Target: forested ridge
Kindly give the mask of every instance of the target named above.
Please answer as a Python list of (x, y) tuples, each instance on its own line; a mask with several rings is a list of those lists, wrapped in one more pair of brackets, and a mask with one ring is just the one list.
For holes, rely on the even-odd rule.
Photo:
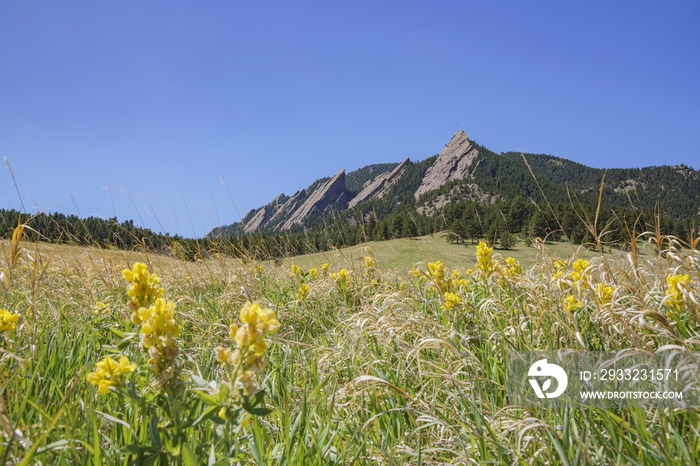
[[(131, 220), (121, 221), (92, 217), (84, 218), (56, 213), (27, 216), (13, 210), (0, 210), (0, 236), (10, 238), (18, 222), (27, 223), (27, 239), (127, 249), (138, 248), (166, 252), (184, 259), (203, 258), (215, 253), (263, 258), (302, 254), (354, 245), (359, 243), (445, 232), (449, 242), (471, 242), (481, 239), (504, 249), (512, 248), (516, 240), (537, 237), (580, 244), (594, 240), (585, 223), (591, 223), (600, 200), (597, 228), (605, 230), (604, 240), (614, 247), (622, 247), (632, 234), (656, 229), (688, 242), (700, 223), (700, 174), (686, 165), (622, 169), (597, 169), (551, 155), (509, 152), (497, 154), (475, 143), (480, 156), (464, 179), (453, 180), (415, 199), (415, 194), (437, 155), (415, 162), (408, 162), (397, 180), (382, 197), (373, 197), (348, 210), (334, 204), (323, 210), (313, 210), (298, 224), (283, 232), (277, 231), (270, 219), (274, 216), (276, 222), (284, 221), (331, 178), (322, 178), (291, 196), (282, 194), (266, 206), (249, 211), (242, 222), (214, 229), (206, 238), (190, 239), (158, 233), (136, 226)], [(371, 164), (349, 173), (345, 179), (346, 199), (357, 195), (370, 180), (395, 168), (399, 163)], [(262, 227), (251, 233), (244, 233), (243, 226), (257, 215), (263, 217)]]

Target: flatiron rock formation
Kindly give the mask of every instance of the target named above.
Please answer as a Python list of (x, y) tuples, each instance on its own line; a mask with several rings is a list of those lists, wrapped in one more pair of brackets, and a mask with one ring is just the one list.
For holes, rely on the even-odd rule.
[(383, 198), (384, 196), (400, 177), (404, 171), (409, 162), (409, 158), (406, 159), (389, 172), (386, 172), (379, 175), (372, 180), (366, 183), (361, 192), (356, 195), (348, 204), (348, 208), (351, 208), (364, 201), (374, 198)]
[(459, 131), (452, 138), (442, 151), (432, 166), (427, 170), (420, 186), (415, 193), (415, 199), (418, 200), (420, 195), (436, 189), (453, 180), (463, 179), (468, 175), (468, 171), (472, 164), (478, 157), (479, 153), (469, 140), (467, 135), (463, 131)]
[(248, 234), (254, 231), (261, 226), (265, 219), (266, 209), (267, 208), (263, 207), (255, 213), (255, 215), (247, 222), (243, 228), (244, 233)]
[(301, 224), (313, 211), (324, 211), (331, 206), (344, 207), (348, 196), (345, 184), (345, 170), (343, 169), (329, 180), (313, 192), (299, 208), (295, 210), (292, 214), (279, 228), (281, 230), (289, 230), (294, 224)]

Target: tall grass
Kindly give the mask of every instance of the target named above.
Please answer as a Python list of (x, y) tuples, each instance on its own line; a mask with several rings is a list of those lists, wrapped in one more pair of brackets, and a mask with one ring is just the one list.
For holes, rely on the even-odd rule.
[[(182, 328), (179, 340), (184, 381), (193, 384), (226, 376), (214, 356), (214, 347), (228, 338), (228, 327), (245, 301), (254, 300), (275, 310), (281, 326), (268, 353), (269, 363), (259, 380), (271, 412), (236, 431), (235, 449), (228, 459), (212, 453), (217, 435), (215, 423), (201, 422), (182, 429), (191, 450), (181, 456), (153, 456), (151, 461), (187, 464), (225, 464), (236, 461), (260, 464), (695, 464), (700, 456), (700, 413), (696, 410), (565, 408), (541, 409), (508, 404), (505, 388), (507, 352), (565, 348), (596, 351), (675, 348), (684, 351), (699, 351), (700, 340), (697, 296), (700, 286), (700, 253), (695, 239), (689, 244), (651, 232), (630, 239), (631, 251), (618, 260), (599, 254), (585, 264), (584, 279), (575, 277), (577, 256), (556, 257), (539, 241), (537, 259), (509, 275), (504, 260), (489, 252), (491, 269), (468, 271), (471, 264), (417, 264), (410, 270), (382, 274), (370, 260), (346, 275), (332, 268), (325, 274), (318, 263), (315, 272), (217, 254), (194, 263), (163, 256), (25, 244), (20, 231), (2, 250), (0, 307), (21, 316), (16, 330), (0, 333), (0, 464), (135, 464), (146, 461), (129, 448), (137, 441), (154, 451), (165, 450), (167, 424), (154, 422), (116, 393), (102, 396), (85, 379), (97, 361), (118, 351), (121, 341), (116, 335), (131, 332), (121, 271), (137, 261), (146, 262), (178, 305), (176, 318)], [(676, 306), (667, 277), (689, 275), (690, 281), (680, 289)], [(194, 419), (206, 413), (206, 404), (189, 406)], [(599, 294), (597, 284), (613, 289), (607, 298)], [(569, 310), (565, 301), (570, 295), (580, 304)], [(636, 245), (643, 244), (649, 255), (641, 256)], [(452, 293), (459, 298), (448, 304), (445, 293)]]

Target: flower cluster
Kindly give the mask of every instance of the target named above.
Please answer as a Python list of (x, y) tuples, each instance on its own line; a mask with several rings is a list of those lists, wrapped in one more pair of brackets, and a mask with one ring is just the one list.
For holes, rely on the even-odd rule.
[(564, 261), (560, 260), (556, 260), (553, 264), (555, 270), (552, 276), (553, 279), (560, 279), (565, 277), (566, 275), (566, 264)]
[(179, 371), (176, 361), (179, 351), (176, 339), (179, 335), (181, 327), (174, 321), (174, 311), (175, 303), (167, 302), (162, 298), (158, 298), (153, 306), (146, 308), (139, 308), (138, 313), (139, 319), (142, 323), (140, 332), (142, 336), (141, 345), (147, 352), (149, 357), (148, 363), (150, 370), (157, 376), (156, 387), (163, 388)]
[(599, 282), (595, 290), (599, 306), (604, 307), (609, 306), (612, 302), (612, 298), (615, 288), (610, 286), (606, 286)]
[(0, 332), (10, 332), (15, 330), (17, 322), (19, 318), (19, 315), (10, 312), (4, 309), (0, 309)]
[(96, 315), (108, 315), (110, 311), (109, 306), (108, 306), (103, 302), (101, 301), (96, 303), (93, 307), (93, 314)]
[(323, 265), (322, 263), (321, 269), (322, 273), (324, 276), (328, 275), (329, 268), (329, 264), (328, 263), (324, 263)]
[(307, 297), (310, 287), (306, 284), (301, 284), (301, 285), (298, 292), (294, 294), (296, 298), (298, 300), (303, 300)]
[(141, 340), (140, 344), (143, 350), (147, 352), (149, 368), (156, 376), (155, 387), (162, 390), (169, 384), (174, 384), (180, 371), (177, 361), (179, 350), (176, 339), (179, 335), (181, 327), (174, 319), (174, 313), (175, 303), (166, 301), (162, 298), (164, 290), (159, 287), (160, 279), (156, 274), (150, 274), (145, 264), (136, 263), (131, 271), (127, 269), (122, 272), (123, 278), (131, 284), (127, 294), (133, 299), (129, 302), (129, 306), (132, 311), (132, 322), (136, 325), (140, 325)]
[(317, 268), (312, 268), (309, 270), (309, 274), (313, 280), (316, 280), (318, 278), (319, 274), (319, 272)]
[(665, 277), (669, 288), (666, 292), (667, 297), (665, 301), (666, 305), (670, 307), (674, 313), (679, 313), (686, 307), (683, 294), (683, 290), (687, 291), (687, 287), (690, 283), (690, 275), (672, 275), (674, 276)]
[(349, 271), (345, 269), (341, 269), (340, 272), (331, 274), (331, 279), (338, 281), (336, 282), (342, 287), (340, 288), (344, 288), (346, 287), (346, 283), (349, 275)]
[(446, 292), (445, 294), (444, 292), (444, 302), (442, 307), (447, 310), (448, 310), (452, 309), (455, 305), (457, 305), (461, 303), (461, 299), (459, 295), (450, 292)]
[(146, 265), (142, 263), (135, 263), (132, 270), (126, 269), (122, 272), (123, 279), (132, 284), (128, 290), (128, 295), (130, 299), (128, 306), (132, 313), (132, 322), (138, 326), (141, 322), (138, 317), (138, 310), (141, 308), (147, 308), (154, 304), (157, 298), (162, 298), (164, 291), (160, 286), (160, 278), (155, 274), (150, 274)]
[[(558, 288), (563, 291), (570, 290), (575, 291), (564, 298), (564, 306), (567, 311), (572, 312), (583, 308), (584, 304), (579, 298), (581, 292), (590, 289), (590, 279), (589, 272), (590, 262), (583, 259), (577, 259), (571, 265), (571, 270), (567, 270), (567, 266), (565, 262), (561, 260), (555, 261), (553, 265), (555, 270), (552, 276)], [(608, 287), (600, 288), (601, 284), (596, 291), (601, 306), (607, 305), (611, 300), (612, 292), (614, 288)]]
[(235, 350), (218, 345), (215, 350), (217, 361), (223, 364), (226, 368), (231, 382), (234, 395), (238, 400), (242, 394), (253, 396), (257, 390), (257, 385), (254, 373), (261, 371), (267, 364), (264, 354), (269, 344), (263, 339), (266, 334), (275, 334), (280, 326), (274, 311), (268, 308), (264, 309), (257, 303), (246, 302), (240, 312), (241, 327), (234, 323), (230, 325), (229, 336), (236, 346)]
[(293, 264), (292, 263), (291, 268), (290, 277), (301, 277), (304, 275), (304, 271), (300, 267)]
[(439, 291), (443, 293), (450, 289), (451, 281), (450, 279), (446, 278), (446, 273), (444, 264), (438, 261), (432, 263), (428, 263), (428, 270), (430, 275)]
[(263, 273), (263, 269), (262, 265), (257, 264), (259, 265), (250, 265), (247, 269), (248, 274), (253, 277), (259, 276)]
[(505, 258), (505, 267), (499, 267), (499, 269), (502, 273), (504, 277), (511, 280), (522, 274), (522, 269), (517, 260), (511, 257)]
[(482, 241), (477, 247), (477, 269), (481, 272), (483, 276), (488, 277), (492, 274), (496, 265), (492, 257), (493, 248), (489, 248), (486, 243)]
[(583, 307), (583, 303), (573, 295), (568, 295), (564, 300), (564, 306), (568, 312), (573, 312), (578, 310), (582, 308)]
[(571, 281), (573, 282), (573, 286), (582, 289), (588, 289), (590, 282), (590, 278), (588, 274), (588, 269), (590, 266), (590, 262), (586, 260), (582, 259), (578, 259), (572, 263), (572, 270), (570, 274)]
[(87, 381), (91, 384), (97, 386), (100, 394), (107, 394), (110, 392), (109, 388), (114, 387), (123, 386), (126, 374), (132, 372), (137, 368), (133, 363), (132, 365), (127, 357), (122, 356), (118, 363), (109, 356), (98, 362), (96, 371), (88, 374)]

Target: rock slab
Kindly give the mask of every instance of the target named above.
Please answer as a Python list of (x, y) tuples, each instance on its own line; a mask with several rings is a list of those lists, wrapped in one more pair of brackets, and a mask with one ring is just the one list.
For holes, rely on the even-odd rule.
[(469, 140), (467, 135), (463, 131), (459, 131), (452, 137), (451, 141), (447, 144), (431, 167), (426, 171), (421, 184), (415, 193), (415, 199), (418, 200), (421, 195), (438, 188), (452, 180), (462, 179), (468, 176), (469, 169), (478, 157), (479, 153)]
[(392, 171), (380, 174), (372, 180), (365, 184), (361, 192), (356, 195), (348, 204), (348, 208), (352, 208), (359, 203), (376, 197), (381, 198), (386, 194), (391, 186), (399, 179), (409, 162), (409, 158), (407, 158), (392, 170)]
[(280, 230), (289, 230), (294, 224), (299, 224), (315, 210), (323, 210), (332, 205), (342, 206), (343, 203), (346, 202), (347, 192), (345, 185), (345, 170), (343, 169), (329, 180), (313, 192), (299, 208), (295, 210), (291, 216), (280, 226)]

